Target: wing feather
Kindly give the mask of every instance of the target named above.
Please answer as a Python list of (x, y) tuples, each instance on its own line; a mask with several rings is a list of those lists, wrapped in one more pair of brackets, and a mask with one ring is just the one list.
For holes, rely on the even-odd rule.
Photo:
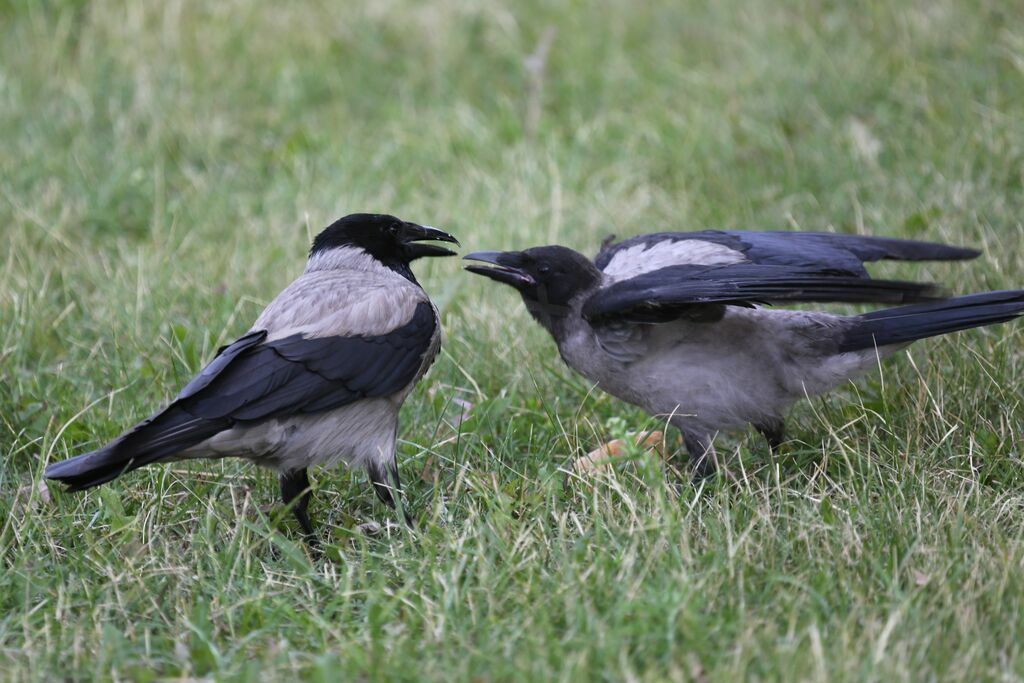
[[(980, 254), (978, 250), (922, 241), (835, 233), (792, 231), (708, 231), (692, 232), (664, 232), (638, 236), (617, 243), (604, 245), (594, 260), (601, 271), (622, 269), (624, 259), (641, 261), (637, 267), (645, 272), (673, 265), (710, 265), (720, 261), (723, 253), (735, 253), (734, 259), (754, 264), (831, 270), (851, 276), (869, 277), (863, 263), (881, 260), (903, 260), (908, 261), (973, 259)], [(717, 246), (718, 250), (701, 249), (700, 244)], [(674, 263), (664, 262), (674, 254), (678, 257)], [(644, 261), (657, 263), (656, 267), (645, 267)]]
[(939, 295), (937, 288), (929, 283), (866, 279), (831, 270), (746, 263), (715, 266), (671, 266), (614, 283), (599, 290), (584, 303), (582, 313), (589, 321), (662, 322), (683, 317), (715, 320), (722, 305), (746, 306), (777, 302), (905, 303), (930, 300)]
[(170, 456), (237, 424), (331, 410), (364, 398), (383, 397), (399, 392), (415, 380), (430, 349), (437, 325), (433, 307), (425, 302), (418, 305), (409, 321), (392, 332), (380, 335), (305, 338), (299, 334), (266, 342), (266, 331), (251, 332), (227, 347), (183, 389), (170, 405), (133, 428), (100, 451), (106, 463), (134, 462), (131, 468)]
[(436, 318), (431, 304), (425, 302), (418, 304), (409, 322), (384, 335), (341, 337), (306, 337), (295, 335), (267, 342), (238, 357), (202, 391), (182, 402), (181, 407), (196, 416), (206, 418), (227, 417), (233, 420), (247, 421), (333, 409), (363, 398), (387, 396), (400, 391), (415, 379), (436, 331)]

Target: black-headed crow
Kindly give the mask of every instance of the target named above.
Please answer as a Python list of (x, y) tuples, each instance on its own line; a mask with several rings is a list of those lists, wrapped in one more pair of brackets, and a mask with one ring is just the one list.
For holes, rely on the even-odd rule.
[[(827, 391), (876, 366), (877, 358), (887, 356), (918, 339), (1009, 320), (1024, 313), (1024, 291), (990, 292), (944, 299), (932, 285), (870, 278), (863, 263), (881, 260), (957, 260), (977, 257), (975, 250), (915, 241), (827, 233), (708, 231), (643, 235), (617, 243), (606, 242), (594, 261), (564, 246), (537, 247), (515, 252), (476, 252), (464, 258), (487, 264), (466, 269), (518, 289), (531, 315), (552, 335), (565, 362), (605, 391), (669, 421), (682, 433), (696, 480), (716, 470), (713, 441), (717, 432), (755, 426), (774, 450), (784, 438), (784, 414), (795, 401)], [(766, 304), (799, 302), (883, 303), (901, 306), (853, 316), (768, 308)]]
[(315, 539), (307, 509), (310, 496), (307, 467), (339, 463), (365, 468), (378, 496), (391, 507), (400, 488), (395, 452), (399, 411), (407, 395), (429, 367), (439, 350), (441, 335), (437, 311), (410, 270), (411, 261), (424, 256), (451, 256), (451, 250), (422, 241), (458, 242), (450, 234), (385, 215), (355, 214), (339, 219), (315, 237), (304, 272), (269, 304), (246, 334), (221, 349), (213, 360), (165, 407), (100, 449), (47, 466), (44, 476), (65, 483), (72, 492), (98, 486), (141, 466), (174, 460), (239, 457), (279, 472), (282, 498), (291, 508), (307, 538)]

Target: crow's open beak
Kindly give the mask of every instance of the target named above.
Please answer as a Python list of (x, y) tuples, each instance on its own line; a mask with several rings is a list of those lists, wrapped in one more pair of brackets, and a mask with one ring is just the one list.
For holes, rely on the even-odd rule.
[(499, 282), (518, 288), (536, 285), (536, 280), (522, 268), (522, 252), (516, 252), (480, 251), (471, 253), (463, 257), (465, 260), (478, 261), (491, 264), (495, 267), (489, 267), (472, 265), (466, 266), (466, 270), (475, 274), (482, 275)]
[(418, 258), (432, 256), (455, 256), (455, 252), (440, 246), (428, 244), (419, 244), (420, 241), (439, 241), (453, 243), (460, 246), (458, 240), (450, 234), (429, 226), (423, 226), (412, 223), (406, 223), (404, 233), (404, 243), (410, 261)]

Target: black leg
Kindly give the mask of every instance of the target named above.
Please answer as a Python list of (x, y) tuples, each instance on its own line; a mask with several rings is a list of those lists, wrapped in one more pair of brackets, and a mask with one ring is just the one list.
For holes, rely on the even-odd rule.
[(699, 434), (687, 431), (682, 431), (684, 443), (688, 452), (692, 471), (692, 481), (696, 484), (715, 474), (717, 469), (716, 456), (711, 435), (705, 434)]
[[(376, 462), (372, 462), (367, 465), (367, 472), (378, 498), (392, 509), (396, 508), (395, 498), (392, 493), (393, 490), (396, 495), (401, 495), (401, 485), (396, 463), (392, 462), (385, 466)], [(403, 504), (402, 512), (407, 525), (413, 528), (413, 521), (409, 512)]]
[(316, 536), (307, 512), (309, 501), (311, 497), (311, 493), (307, 469), (306, 468), (283, 473), (280, 476), (280, 485), (282, 498), (285, 505), (290, 506), (293, 513), (307, 539), (312, 545), (316, 545)]
[(755, 425), (755, 429), (764, 436), (768, 444), (770, 450), (773, 456), (778, 456), (780, 448), (785, 439), (785, 422), (780, 418), (774, 420), (770, 420), (760, 424)]

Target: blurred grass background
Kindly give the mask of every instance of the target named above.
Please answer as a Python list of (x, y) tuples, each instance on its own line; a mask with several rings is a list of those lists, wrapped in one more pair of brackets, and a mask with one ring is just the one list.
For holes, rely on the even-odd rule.
[(956, 292), (1024, 286), (1024, 6), (992, 0), (908, 2), (751, 1), (439, 2), (0, 2), (0, 400), (0, 677), (8, 680), (197, 678), (351, 680), (1019, 680), (1023, 675), (1022, 331), (1012, 325), (923, 342), (867, 380), (795, 410), (787, 453), (774, 463), (755, 437), (722, 441), (732, 476), (701, 492), (674, 493), (685, 473), (637, 455), (590, 482), (566, 477), (565, 464), (606, 439), (659, 424), (573, 377), (511, 293), (461, 273), (456, 259), (417, 265), (421, 281), (443, 312), (445, 352), (405, 408), (400, 467), (421, 528), (366, 538), (357, 525), (395, 517), (375, 501), (361, 474), (318, 472), (314, 513), (335, 561), (310, 563), (289, 520), (278, 519), (274, 478), (237, 462), (153, 467), (81, 496), (39, 488), (43, 465), (96, 446), (166, 401), (219, 345), (244, 332), (266, 302), (301, 270), (311, 235), (345, 212), (384, 211), (451, 230), (469, 250), (559, 242), (592, 254), (605, 234), (712, 228), (837, 230), (940, 240), (984, 248), (977, 263), (881, 270), (948, 282)]

